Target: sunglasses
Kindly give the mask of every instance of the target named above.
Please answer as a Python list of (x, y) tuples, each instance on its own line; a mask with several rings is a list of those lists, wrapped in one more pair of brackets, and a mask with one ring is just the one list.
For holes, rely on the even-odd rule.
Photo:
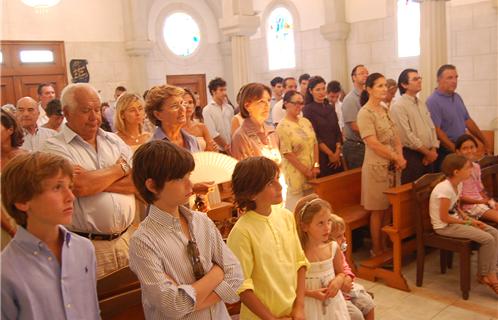
[(194, 275), (196, 279), (196, 280), (200, 280), (205, 274), (205, 272), (201, 262), (199, 254), (199, 250), (195, 241), (189, 240), (187, 246), (187, 252), (189, 256), (193, 269)]

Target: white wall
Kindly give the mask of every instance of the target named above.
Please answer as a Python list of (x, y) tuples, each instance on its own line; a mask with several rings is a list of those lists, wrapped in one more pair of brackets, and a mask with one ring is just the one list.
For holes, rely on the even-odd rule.
[[(207, 83), (211, 79), (217, 76), (224, 76), (223, 63), (219, 44), (221, 37), (216, 16), (204, 0), (177, 1), (171, 0), (156, 0), (153, 4), (150, 11), (148, 24), (149, 34), (149, 39), (155, 43), (153, 49), (147, 60), (147, 67), (149, 78), (149, 86), (165, 83), (166, 75), (189, 74), (206, 74)], [(192, 56), (184, 58), (174, 56), (166, 47), (163, 42), (162, 30), (162, 26), (167, 15), (180, 10), (186, 12), (192, 16), (199, 25), (201, 33), (201, 42), (200, 46)]]
[(75, 0), (63, 0), (57, 6), (41, 11), (31, 8), (16, 0), (4, 0), (2, 4), (1, 27), (1, 40), (48, 40), (65, 42), (67, 71), (70, 82), (69, 60), (74, 59), (88, 59), (88, 69), (90, 73), (90, 83), (100, 91), (104, 101), (112, 98), (116, 85), (126, 85), (129, 81), (129, 59), (124, 50), (123, 17), (121, 0), (87, 0), (83, 1)]
[(450, 62), (458, 68), (459, 76), (459, 83), (457, 91), (461, 94), (468, 108), (472, 118), (476, 121), (481, 128), (488, 129), (498, 128), (497, 120), (498, 112), (498, 100), (497, 96), (498, 78), (498, 59), (497, 32), (498, 8), (493, 8), (490, 0), (470, 3), (449, 8), (449, 24), (450, 35), (449, 49)]

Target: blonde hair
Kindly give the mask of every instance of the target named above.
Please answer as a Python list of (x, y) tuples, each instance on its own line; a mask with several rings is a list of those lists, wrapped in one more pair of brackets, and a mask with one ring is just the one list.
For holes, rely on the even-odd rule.
[[(118, 99), (116, 105), (116, 111), (114, 117), (114, 124), (116, 131), (126, 132), (126, 125), (124, 121), (124, 114), (130, 105), (135, 102), (139, 102), (142, 107), (145, 107), (145, 103), (143, 99), (139, 95), (132, 93), (123, 93)], [(143, 124), (139, 124), (139, 129), (140, 135), (142, 132)]]
[(153, 124), (157, 126), (161, 126), (161, 121), (155, 117), (154, 112), (157, 111), (161, 111), (163, 105), (165, 101), (171, 97), (183, 96), (186, 92), (182, 88), (166, 84), (166, 85), (155, 86), (150, 89), (147, 94), (145, 104), (146, 104), (145, 108), (146, 114), (149, 119)]
[(308, 235), (303, 231), (302, 226), (310, 223), (315, 215), (323, 209), (324, 209), (332, 213), (332, 209), (329, 203), (321, 198), (316, 194), (311, 194), (302, 198), (297, 202), (294, 213), (295, 220), (296, 224), (296, 228), (299, 236), (302, 247), (303, 247), (308, 239)]
[(346, 226), (345, 222), (342, 217), (332, 213), (331, 216), (332, 223), (331, 225), (330, 240), (336, 241), (336, 239), (332, 236), (334, 235), (340, 232), (340, 233), (344, 233), (345, 232)]

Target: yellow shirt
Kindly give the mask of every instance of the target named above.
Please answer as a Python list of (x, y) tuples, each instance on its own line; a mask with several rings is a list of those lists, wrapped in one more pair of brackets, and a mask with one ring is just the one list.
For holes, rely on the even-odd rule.
[[(290, 315), (296, 295), (297, 283), (297, 271), (303, 266), (308, 268), (309, 264), (301, 247), (295, 225), (295, 221), (291, 212), (284, 208), (272, 207), (272, 213), (267, 217), (250, 210), (241, 216), (230, 233), (227, 242), (229, 247), (240, 261), (244, 275), (244, 282), (238, 290), (239, 295), (242, 291), (251, 290), (270, 311), (273, 315), (278, 317)], [(240, 315), (240, 319), (260, 319), (251, 312), (243, 303)]]
[(314, 149), (317, 142), (315, 133), (311, 123), (307, 118), (299, 117), (298, 124), (285, 118), (279, 123), (276, 129), (280, 144), (280, 152), (282, 155), (282, 168), (285, 178), (288, 190), (290, 194), (299, 194), (306, 190), (312, 188), (307, 182), (307, 178), (295, 167), (287, 160), (285, 159), (284, 155), (291, 152), (295, 154), (300, 163), (311, 169), (314, 164)]

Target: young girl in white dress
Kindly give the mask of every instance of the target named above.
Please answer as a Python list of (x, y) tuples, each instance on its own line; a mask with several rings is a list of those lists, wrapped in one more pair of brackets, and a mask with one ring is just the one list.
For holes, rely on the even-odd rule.
[(305, 282), (306, 286), (305, 295), (304, 308), (306, 319), (350, 320), (345, 299), (340, 289), (343, 285), (345, 276), (343, 272), (343, 257), (336, 241), (329, 242), (332, 221), (331, 216), (332, 211), (329, 203), (321, 199), (315, 194), (314, 194), (301, 199), (296, 206), (295, 213), (296, 225), (303, 249), (307, 258), (312, 266), (307, 270)]

